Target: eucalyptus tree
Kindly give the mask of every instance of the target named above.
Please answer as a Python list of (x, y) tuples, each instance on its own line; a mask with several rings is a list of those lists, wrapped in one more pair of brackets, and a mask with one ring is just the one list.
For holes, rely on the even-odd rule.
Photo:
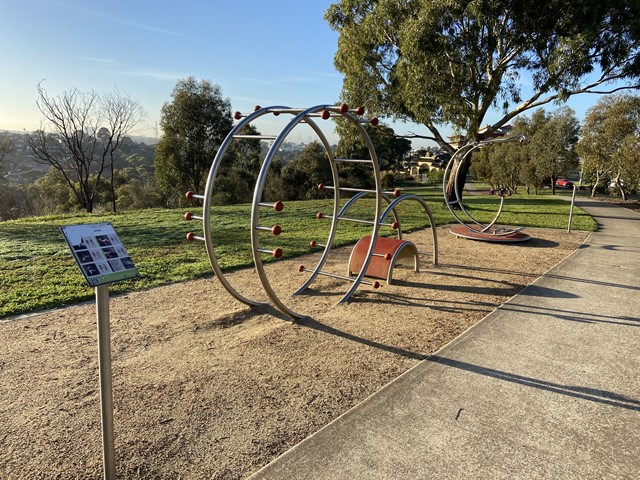
[[(490, 135), (525, 111), (556, 101), (561, 102), (576, 94), (610, 92), (639, 86), (640, 70), (640, 4), (634, 0), (575, 0), (568, 2), (561, 0), (341, 0), (331, 5), (324, 15), (330, 26), (339, 33), (335, 67), (344, 74), (342, 97), (348, 104), (365, 106), (375, 114), (410, 121), (424, 126), (428, 133), (411, 135), (432, 140), (451, 153), (456, 149), (447, 141), (446, 131), (460, 132), (464, 144), (482, 139), (480, 132)], [(453, 167), (466, 174), (470, 158)], [(449, 184), (448, 195), (453, 198), (453, 183)], [(466, 175), (458, 175), (461, 183)]]
[(219, 148), (227, 135), (231, 131), (233, 123), (230, 101), (222, 96), (221, 88), (207, 80), (198, 81), (192, 76), (178, 81), (171, 95), (173, 99), (162, 106), (160, 124), (162, 131), (162, 136), (156, 147), (155, 154), (156, 177), (165, 194), (180, 198), (182, 193), (189, 190), (197, 192), (202, 191), (208, 171)]
[(544, 120), (535, 131), (531, 137), (528, 147), (531, 155), (535, 159), (536, 169), (536, 178), (547, 179), (552, 192), (555, 193), (555, 182), (558, 178), (565, 177), (578, 168), (578, 158), (575, 147), (578, 140), (580, 125), (572, 109), (563, 107), (545, 116)]
[(588, 111), (583, 123), (581, 137), (576, 148), (583, 159), (583, 179), (592, 184), (592, 197), (595, 193), (597, 188), (605, 183), (612, 182), (625, 200), (629, 188), (637, 188), (640, 178), (640, 97), (626, 94), (619, 94), (604, 97)]

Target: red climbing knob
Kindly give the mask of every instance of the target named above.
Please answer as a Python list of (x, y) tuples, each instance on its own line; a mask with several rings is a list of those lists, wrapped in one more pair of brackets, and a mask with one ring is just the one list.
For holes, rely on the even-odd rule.
[(193, 215), (192, 212), (186, 212), (184, 215), (184, 219), (188, 221), (193, 219)]
[(365, 107), (363, 106), (361, 106), (356, 109), (356, 114), (360, 116), (364, 114), (365, 112)]
[(187, 191), (185, 194), (186, 199), (190, 200), (193, 199), (194, 194), (195, 193), (191, 191)]
[(392, 256), (391, 253), (387, 253), (384, 255), (384, 259), (387, 261), (391, 260)]
[(317, 242), (315, 240), (311, 240), (313, 241), (310, 241), (309, 245), (311, 248), (315, 248), (317, 246)]
[(277, 201), (273, 204), (273, 208), (274, 210), (279, 212), (283, 210), (284, 206), (283, 202), (279, 201)]
[(283, 254), (283, 251), (280, 247), (276, 248), (272, 251), (272, 256), (277, 259), (281, 258)]
[(395, 189), (393, 192), (393, 196), (396, 198), (400, 196), (401, 195), (401, 191), (399, 189)]
[(240, 120), (242, 117), (242, 115), (240, 111), (236, 111), (233, 116), (234, 119), (236, 120)]
[(255, 105), (254, 108), (254, 112), (260, 110), (261, 106), (259, 105)]
[(397, 230), (399, 227), (399, 225), (397, 221), (393, 221), (395, 222), (392, 222), (391, 227), (392, 229)]
[(340, 105), (339, 109), (340, 113), (344, 113), (348, 112), (349, 108), (348, 105), (343, 103), (343, 104)]
[(189, 241), (193, 241), (195, 238), (195, 234), (192, 232), (188, 232), (186, 235), (186, 239)]
[(276, 223), (271, 229), (272, 234), (276, 236), (282, 233), (282, 229), (279, 224), (278, 226)]
[(317, 186), (318, 190), (322, 191), (325, 188), (323, 183), (319, 183)]
[(322, 219), (323, 218), (323, 214), (322, 212), (318, 212), (316, 215), (317, 220), (318, 219)]
[(379, 124), (379, 119), (376, 117), (372, 117), (370, 121), (371, 125), (376, 126)]
[(326, 119), (325, 120), (330, 118), (330, 112), (326, 109), (322, 111), (321, 116), (322, 119)]
[(372, 286), (374, 289), (378, 289), (381, 285), (380, 282), (376, 281), (375, 280), (372, 284)]
[(305, 270), (305, 269), (304, 265), (299, 265), (298, 267), (298, 271), (300, 272), (304, 272)]

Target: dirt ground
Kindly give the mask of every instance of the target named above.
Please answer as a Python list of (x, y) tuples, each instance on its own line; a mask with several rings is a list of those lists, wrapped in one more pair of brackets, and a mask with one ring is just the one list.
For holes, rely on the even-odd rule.
[[(308, 316), (294, 323), (272, 309), (248, 308), (231, 297), (215, 278), (193, 281), (112, 298), (110, 303), (117, 478), (230, 479), (246, 477), (377, 390), (456, 337), (575, 250), (586, 237), (586, 233), (527, 228), (533, 240), (518, 244), (490, 244), (456, 238), (443, 226), (438, 231), (440, 265), (434, 268), (424, 256), (419, 274), (408, 268), (395, 270), (396, 285), (384, 285), (377, 291), (363, 285), (350, 303), (336, 304), (347, 288), (345, 281), (321, 276), (308, 294), (290, 297), (307, 277), (295, 269), (301, 262), (313, 267), (315, 257), (281, 261), (269, 266), (268, 275), (274, 291), (292, 309)], [(0, 478), (32, 478), (99, 479), (102, 473), (95, 304), (87, 304), (0, 322)], [(251, 268), (228, 275), (230, 282), (246, 295), (256, 299), (265, 297), (257, 275)], [(344, 275), (350, 248), (336, 250), (327, 269)], [(429, 230), (406, 235), (421, 250), (430, 248)]]

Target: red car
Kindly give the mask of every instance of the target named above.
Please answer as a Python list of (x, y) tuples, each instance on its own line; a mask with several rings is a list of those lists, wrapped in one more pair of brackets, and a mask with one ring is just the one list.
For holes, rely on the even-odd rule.
[(572, 188), (574, 183), (566, 179), (558, 179), (555, 181), (555, 185), (556, 187), (565, 188)]

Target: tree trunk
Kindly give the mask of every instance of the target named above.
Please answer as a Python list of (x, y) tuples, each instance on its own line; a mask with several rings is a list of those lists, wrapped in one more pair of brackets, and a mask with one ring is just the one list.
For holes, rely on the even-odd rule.
[(461, 197), (466, 181), (466, 176), (468, 172), (471, 161), (471, 156), (468, 156), (459, 162), (457, 161), (453, 164), (446, 187), (445, 192), (447, 200), (453, 208), (459, 208), (455, 191), (456, 187), (455, 182), (457, 178), (457, 189)]
[(112, 201), (112, 207), (113, 213), (117, 213), (116, 208), (116, 196), (114, 182), (114, 173), (113, 162), (112, 160), (111, 167), (111, 171), (110, 186)]

